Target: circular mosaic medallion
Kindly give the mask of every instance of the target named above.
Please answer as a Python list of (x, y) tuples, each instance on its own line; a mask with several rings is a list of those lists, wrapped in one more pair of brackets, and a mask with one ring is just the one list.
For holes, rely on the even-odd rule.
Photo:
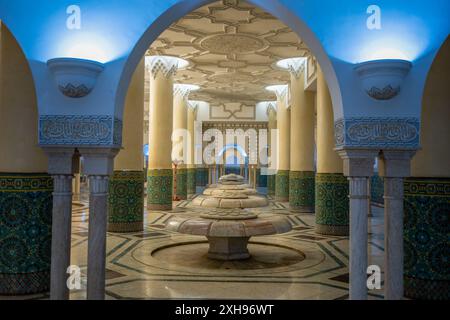
[(204, 38), (200, 43), (200, 47), (213, 53), (226, 54), (247, 54), (256, 52), (265, 49), (268, 45), (261, 39), (259, 39), (251, 35), (239, 34), (220, 34), (218, 35), (214, 35)]

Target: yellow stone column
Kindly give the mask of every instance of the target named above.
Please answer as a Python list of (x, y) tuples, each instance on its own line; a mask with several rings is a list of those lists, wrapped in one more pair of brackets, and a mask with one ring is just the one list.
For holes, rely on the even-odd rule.
[(274, 91), (277, 96), (277, 115), (278, 137), (277, 146), (278, 150), (277, 171), (275, 186), (275, 197), (277, 201), (285, 202), (289, 200), (289, 181), (290, 159), (290, 120), (289, 97), (289, 85), (278, 85), (267, 88), (269, 90)]
[(149, 140), (149, 154), (148, 177), (147, 208), (150, 210), (172, 210), (173, 181), (172, 160), (172, 145), (171, 141), (173, 128), (173, 77), (178, 67), (179, 63), (178, 59), (164, 56), (154, 56), (148, 58), (151, 75), (150, 82), (150, 117)]
[(450, 99), (449, 80), (450, 60), (450, 38), (447, 38), (436, 57), (432, 65), (426, 82), (422, 104), (420, 142), (421, 148), (411, 162), (411, 177), (406, 179), (404, 184), (405, 206), (404, 214), (406, 222), (404, 226), (405, 263), (404, 267), (405, 281), (405, 296), (414, 299), (433, 300), (450, 299), (450, 292), (448, 266), (448, 244), (449, 228), (448, 215), (450, 208), (449, 204), (450, 170), (450, 127), (449, 123), (450, 115), (449, 103)]
[(187, 129), (187, 101), (189, 94), (189, 89), (182, 85), (174, 84), (174, 91), (173, 114), (172, 158), (172, 161), (177, 164), (176, 169), (176, 173), (174, 181), (174, 192), (178, 200), (187, 200), (187, 171), (186, 167), (187, 159), (187, 135), (186, 137)]
[[(38, 112), (33, 78), (27, 60), (10, 31), (0, 21), (0, 189), (0, 250), (4, 256), (9, 258), (0, 262), (0, 295), (10, 295), (29, 294), (48, 291), (50, 287), (50, 259), (52, 232), (52, 194), (54, 190), (51, 176), (47, 173), (48, 169), (48, 160), (46, 155), (38, 146)], [(68, 180), (71, 187), (71, 175)]]
[(349, 184), (347, 179), (343, 174), (343, 162), (341, 158), (335, 150), (334, 119), (332, 101), (328, 87), (322, 71), (319, 68), (317, 78), (317, 168), (315, 198), (316, 230), (318, 233), (330, 235), (348, 235), (349, 231)]
[(144, 166), (143, 144), (144, 134), (144, 99), (145, 77), (145, 61), (143, 59), (136, 69), (129, 87), (124, 108), (123, 127), (123, 148), (115, 158), (114, 167), (115, 169), (109, 185), (109, 199), (108, 232), (135, 232), (143, 230), (144, 210), (144, 191), (145, 175), (143, 170)]
[(196, 178), (197, 173), (195, 161), (195, 151), (196, 153), (195, 145), (195, 124), (197, 117), (198, 106), (194, 103), (188, 102), (188, 108), (187, 127), (189, 135), (187, 136), (189, 137), (188, 142), (189, 142), (188, 149), (187, 177), (187, 190), (188, 196), (192, 196), (196, 194), (197, 179)]
[(277, 119), (276, 102), (269, 103), (267, 114), (268, 114), (268, 138), (267, 136), (269, 146), (268, 155), (271, 161), (268, 164), (267, 189), (269, 190), (267, 191), (269, 196), (275, 196), (275, 189), (276, 177), (275, 173), (270, 170), (276, 162), (277, 155), (276, 150), (273, 146), (274, 141), (272, 141), (272, 132), (277, 130)]
[(289, 199), (291, 210), (302, 212), (314, 212), (315, 188), (314, 156), (315, 146), (314, 128), (315, 122), (315, 97), (314, 92), (305, 91), (305, 67), (306, 63), (304, 58), (294, 58), (285, 60), (291, 77), (290, 91), (291, 95), (291, 129), (290, 150)]

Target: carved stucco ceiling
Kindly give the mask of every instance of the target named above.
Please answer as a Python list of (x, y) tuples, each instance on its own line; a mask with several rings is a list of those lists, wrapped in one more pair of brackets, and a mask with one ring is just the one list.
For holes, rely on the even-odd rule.
[(190, 13), (169, 27), (151, 46), (147, 53), (149, 55), (168, 55), (182, 57), (190, 62), (190, 67), (185, 70), (180, 70), (175, 77), (175, 82), (201, 85), (202, 90), (191, 93), (190, 99), (207, 101), (212, 105), (218, 105), (233, 102), (239, 102), (247, 104), (254, 104), (259, 101), (273, 100), (277, 97), (263, 89), (268, 85), (289, 82), (289, 73), (275, 69), (274, 65), (279, 59), (310, 55), (310, 51), (294, 32), (282, 22), (270, 14), (244, 1), (231, 0), (224, 0), (207, 5)]

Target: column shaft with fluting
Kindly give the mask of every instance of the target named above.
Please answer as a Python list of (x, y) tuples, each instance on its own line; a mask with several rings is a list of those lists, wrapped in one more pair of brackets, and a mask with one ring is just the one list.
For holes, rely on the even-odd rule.
[(144, 127), (144, 98), (145, 76), (145, 63), (143, 59), (136, 69), (129, 87), (126, 99), (123, 120), (123, 132), (122, 136), (123, 144), (123, 148), (115, 159), (114, 164), (114, 172), (109, 184), (109, 197), (108, 232), (135, 232), (143, 230), (144, 210), (144, 188), (145, 180), (143, 151)]
[(173, 75), (176, 68), (176, 63), (166, 59), (154, 59), (150, 68), (151, 75), (150, 84), (150, 102), (149, 155), (147, 197), (147, 208), (150, 210), (172, 210), (173, 181), (172, 160), (172, 145), (171, 141), (173, 128)]
[[(315, 117), (314, 102), (315, 96), (313, 92), (305, 91), (304, 72), (298, 69), (291, 72), (291, 138), (289, 190), (290, 209), (301, 212), (314, 212), (315, 196), (314, 148), (314, 133)], [(304, 71), (304, 67), (299, 66), (296, 68), (302, 68)]]
[(328, 235), (348, 235), (349, 231), (349, 202), (348, 198), (349, 190), (349, 184), (347, 179), (343, 174), (343, 162), (335, 150), (334, 125), (333, 107), (328, 87), (323, 74), (319, 69), (317, 79), (317, 166), (315, 198), (316, 232)]

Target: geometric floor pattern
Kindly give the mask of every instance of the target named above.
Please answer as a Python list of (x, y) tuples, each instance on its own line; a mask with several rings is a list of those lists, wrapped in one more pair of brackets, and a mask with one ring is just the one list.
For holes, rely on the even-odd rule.
[[(172, 212), (147, 211), (145, 217), (145, 227), (143, 232), (128, 234), (108, 233), (107, 248), (106, 299), (234, 299), (337, 300), (348, 299), (348, 238), (318, 235), (314, 230), (314, 215), (293, 213), (287, 208), (287, 204), (271, 201), (269, 207), (256, 209), (257, 213), (263, 215), (284, 215), (293, 226), (293, 231), (281, 235), (257, 237), (252, 238), (248, 247), (253, 257), (247, 261), (235, 262), (221, 262), (210, 260), (206, 256), (208, 246), (205, 238), (179, 234), (165, 230), (163, 223), (172, 216), (195, 212), (189, 201), (179, 202)], [(80, 267), (82, 271), (82, 289), (71, 293), (71, 299), (85, 299), (88, 222), (89, 208), (85, 197), (73, 203), (72, 252), (71, 263)], [(372, 214), (369, 220), (369, 263), (383, 267), (383, 209), (372, 206)], [(383, 299), (382, 290), (371, 290), (368, 299)], [(20, 298), (25, 299), (48, 299), (48, 293)]]

